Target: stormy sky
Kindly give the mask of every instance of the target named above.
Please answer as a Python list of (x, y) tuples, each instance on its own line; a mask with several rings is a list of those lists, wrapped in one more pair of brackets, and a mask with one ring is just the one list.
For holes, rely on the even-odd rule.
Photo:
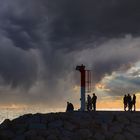
[[(124, 95), (124, 91), (120, 90), (121, 89), (139, 90), (140, 78), (140, 7), (140, 0), (107, 0), (109, 1), (101, 0), (55, 0), (0, 0), (0, 101), (2, 104), (11, 103), (34, 104), (45, 104), (56, 107), (55, 106), (57, 102), (62, 107), (68, 99), (76, 104), (79, 100), (79, 95), (77, 95), (73, 89), (75, 85), (79, 85), (79, 73), (75, 71), (75, 66), (78, 64), (85, 64), (87, 68), (92, 70), (92, 78), (94, 85), (103, 81), (109, 90), (107, 94), (112, 97)], [(111, 77), (109, 81), (106, 82), (106, 76)]]

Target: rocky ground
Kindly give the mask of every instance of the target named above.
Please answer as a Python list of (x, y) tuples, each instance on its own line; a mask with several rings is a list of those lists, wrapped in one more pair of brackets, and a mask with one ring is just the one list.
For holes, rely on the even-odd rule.
[(111, 112), (79, 112), (61, 113), (39, 114), (33, 114), (35, 115), (29, 114), (25, 115), (11, 121), (9, 120), (5, 120), (0, 126), (0, 140), (140, 140), (140, 112), (113, 112), (109, 111)]

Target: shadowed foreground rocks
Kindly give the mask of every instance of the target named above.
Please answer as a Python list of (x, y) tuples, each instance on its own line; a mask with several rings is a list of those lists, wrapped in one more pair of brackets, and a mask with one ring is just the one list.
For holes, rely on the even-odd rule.
[(61, 113), (39, 114), (33, 114), (35, 115), (29, 114), (25, 115), (11, 121), (9, 120), (5, 120), (0, 126), (0, 140), (140, 140), (140, 112), (113, 112), (109, 111), (111, 112), (79, 112)]

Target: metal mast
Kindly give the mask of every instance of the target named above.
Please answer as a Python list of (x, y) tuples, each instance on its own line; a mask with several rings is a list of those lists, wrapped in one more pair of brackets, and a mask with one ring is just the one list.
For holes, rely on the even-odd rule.
[(91, 90), (91, 71), (89, 70), (85, 70), (85, 66), (83, 64), (80, 66), (76, 66), (76, 70), (80, 71), (81, 75), (81, 99), (80, 97), (81, 103), (81, 108), (80, 109), (81, 111), (85, 111), (86, 104), (84, 103), (86, 103), (85, 100), (85, 96), (86, 92), (90, 92)]

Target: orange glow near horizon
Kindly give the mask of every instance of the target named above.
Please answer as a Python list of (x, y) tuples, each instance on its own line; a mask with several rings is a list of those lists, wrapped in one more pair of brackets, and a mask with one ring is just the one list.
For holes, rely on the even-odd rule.
[[(119, 100), (111, 100), (97, 101), (97, 110), (100, 109), (123, 109), (123, 100), (121, 99)], [(7, 109), (21, 109), (33, 107), (34, 106), (22, 105), (24, 106), (12, 105), (13, 106), (9, 105), (0, 105), (0, 108)], [(52, 112), (53, 110), (55, 111), (59, 111), (57, 112), (64, 110), (65, 112), (65, 107), (60, 107), (55, 108), (51, 108)], [(140, 101), (137, 101), (136, 105), (137, 109), (140, 109)], [(76, 110), (79, 109), (79, 105), (78, 104), (74, 104)], [(45, 105), (40, 107), (43, 109), (45, 108)]]
[[(123, 107), (123, 95), (122, 97), (118, 97), (118, 96), (112, 98), (110, 95), (109, 97), (106, 93), (106, 96), (101, 99), (97, 101), (97, 109), (123, 109), (124, 105)], [(98, 91), (102, 91), (100, 92), (102, 93), (110, 91), (111, 90), (107, 88), (105, 84), (101, 83), (97, 83), (95, 86), (95, 89), (98, 94)], [(137, 109), (140, 109), (140, 92), (136, 92), (138, 93), (135, 93), (137, 98), (136, 101), (136, 105)], [(76, 86), (78, 85), (74, 86), (73, 90), (75, 93), (80, 95), (80, 86)], [(76, 105), (76, 108), (80, 108), (79, 107), (76, 103), (75, 107)], [(80, 102), (79, 103), (80, 105)]]
[[(97, 109), (123, 109), (123, 96), (121, 97), (116, 97), (116, 99), (114, 99), (111, 97), (103, 97), (103, 98), (99, 100), (98, 98), (97, 103)], [(47, 108), (46, 107), (46, 105), (33, 105), (21, 104), (0, 104), (0, 108), (7, 109), (19, 109), (30, 108), (34, 107), (35, 108), (37, 106), (37, 107), (42, 109), (51, 109), (53, 112), (53, 110), (56, 111), (60, 111), (64, 110), (65, 111), (66, 106), (65, 106), (66, 104), (64, 103), (64, 106), (60, 106), (59, 108), (59, 106), (50, 108), (50, 106)], [(136, 93), (136, 105), (137, 109), (140, 109), (140, 92)], [(75, 107), (76, 110), (79, 109), (80, 101), (78, 102), (77, 100), (77, 103), (73, 103)], [(75, 90), (79, 90), (79, 87), (75, 87)]]
[(118, 109), (123, 108), (123, 105), (122, 100), (106, 100), (104, 101), (98, 101), (97, 104), (97, 108), (102, 109)]
[[(123, 109), (123, 95), (121, 98), (120, 96), (118, 100), (118, 96), (116, 100), (115, 99), (111, 99), (111, 97), (107, 99), (107, 98), (103, 100), (98, 101), (97, 104), (97, 108), (102, 109), (121, 109), (119, 108)], [(140, 93), (138, 93), (140, 92), (136, 93), (136, 108), (139, 109), (140, 109)]]
[(1, 103), (0, 108), (7, 109), (7, 108), (10, 109), (21, 109), (29, 107), (27, 106), (29, 105), (21, 104), (2, 104)]

